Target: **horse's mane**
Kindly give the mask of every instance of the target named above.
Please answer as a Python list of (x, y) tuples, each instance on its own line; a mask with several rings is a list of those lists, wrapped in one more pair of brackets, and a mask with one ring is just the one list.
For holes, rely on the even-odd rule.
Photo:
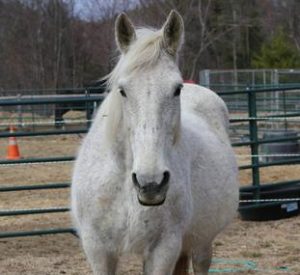
[(161, 56), (165, 52), (163, 48), (163, 32), (160, 30), (156, 30), (141, 28), (136, 30), (137, 39), (130, 45), (128, 51), (120, 56), (117, 64), (110, 74), (109, 74), (104, 78), (107, 80), (108, 88), (110, 92), (106, 99), (101, 106), (100, 112), (105, 114), (106, 118), (106, 134), (107, 142), (111, 143), (116, 135), (122, 117), (121, 108), (121, 98), (118, 92), (118, 87), (117, 85), (120, 75), (132, 76), (137, 72), (155, 65)]

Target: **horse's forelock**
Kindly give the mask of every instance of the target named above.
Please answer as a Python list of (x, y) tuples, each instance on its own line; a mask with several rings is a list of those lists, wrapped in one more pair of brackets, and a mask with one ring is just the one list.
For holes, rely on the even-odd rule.
[(121, 55), (117, 64), (113, 70), (108, 76), (108, 80), (111, 87), (113, 88), (113, 84), (117, 81), (121, 74), (123, 76), (131, 76), (135, 73), (143, 69), (147, 69), (157, 63), (162, 53), (165, 53), (162, 42), (163, 38), (163, 34), (161, 30), (156, 30), (140, 28), (136, 30), (137, 38), (130, 46), (127, 53)]

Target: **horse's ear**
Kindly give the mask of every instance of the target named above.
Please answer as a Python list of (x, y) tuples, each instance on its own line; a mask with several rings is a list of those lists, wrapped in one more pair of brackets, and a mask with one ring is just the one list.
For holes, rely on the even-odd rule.
[(136, 33), (133, 24), (125, 13), (121, 13), (117, 18), (115, 24), (115, 35), (117, 44), (119, 49), (122, 53), (126, 53), (127, 52), (130, 45), (136, 38)]
[(180, 48), (183, 42), (184, 32), (184, 25), (183, 20), (181, 16), (177, 11), (173, 10), (172, 10), (168, 16), (168, 17), (165, 23), (162, 28), (163, 30), (163, 38), (164, 46), (168, 53), (174, 56), (175, 56), (178, 51)]

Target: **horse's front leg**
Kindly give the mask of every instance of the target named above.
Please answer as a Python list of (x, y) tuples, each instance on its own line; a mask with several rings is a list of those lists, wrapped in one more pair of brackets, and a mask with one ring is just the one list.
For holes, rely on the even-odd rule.
[(117, 263), (117, 258), (115, 254), (107, 249), (107, 248), (103, 243), (98, 237), (97, 235), (92, 233), (92, 231), (84, 232), (81, 237), (82, 241), (83, 248), (94, 274), (97, 275), (114, 275), (116, 271)]
[(148, 251), (146, 251), (144, 261), (144, 275), (172, 275), (175, 268), (176, 263), (180, 255), (181, 251), (182, 243), (182, 239), (181, 234), (173, 233), (169, 233), (171, 234), (166, 234), (155, 244), (150, 247)]

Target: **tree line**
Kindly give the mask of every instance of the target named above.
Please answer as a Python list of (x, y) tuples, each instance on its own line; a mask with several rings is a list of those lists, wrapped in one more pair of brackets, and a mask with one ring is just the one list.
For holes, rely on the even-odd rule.
[[(300, 66), (300, 0), (158, 0), (85, 0), (0, 0), (0, 89), (54, 88), (81, 87), (109, 73), (116, 61), (118, 54), (115, 49), (114, 34), (114, 21), (118, 12), (125, 10), (136, 25), (145, 25), (160, 27), (171, 9), (176, 9), (182, 14), (185, 24), (185, 43), (181, 52), (179, 62), (184, 78), (198, 80), (200, 69), (281, 68), (296, 68)], [(85, 12), (84, 16), (80, 14), (80, 10)]]

